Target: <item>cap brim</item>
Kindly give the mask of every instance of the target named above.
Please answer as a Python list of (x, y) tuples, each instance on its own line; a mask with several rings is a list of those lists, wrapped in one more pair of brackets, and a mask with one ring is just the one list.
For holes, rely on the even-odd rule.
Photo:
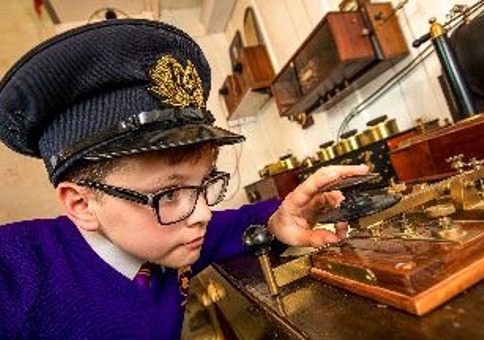
[(245, 137), (221, 128), (203, 124), (193, 124), (162, 131), (158, 130), (140, 130), (130, 132), (111, 141), (107, 141), (84, 156), (83, 159), (88, 160), (97, 160), (117, 157), (134, 154), (196, 144), (204, 142), (213, 142), (220, 146), (234, 144), (244, 141)]

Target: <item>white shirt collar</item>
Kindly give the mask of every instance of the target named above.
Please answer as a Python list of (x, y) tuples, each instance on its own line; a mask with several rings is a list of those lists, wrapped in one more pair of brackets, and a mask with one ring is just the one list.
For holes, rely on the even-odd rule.
[(120, 273), (132, 281), (140, 269), (142, 264), (144, 261), (133, 256), (124, 251), (100, 234), (96, 232), (89, 232), (79, 228), (81, 234), (86, 241), (97, 255), (103, 259), (108, 264)]

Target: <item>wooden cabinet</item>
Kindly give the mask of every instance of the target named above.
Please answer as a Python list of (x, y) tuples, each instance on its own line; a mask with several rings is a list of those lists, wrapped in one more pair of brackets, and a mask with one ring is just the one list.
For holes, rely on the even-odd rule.
[(407, 182), (426, 181), (438, 179), (449, 176), (456, 171), (451, 168), (451, 164), (446, 160), (461, 153), (464, 157), (464, 161), (467, 162), (472, 158), (479, 160), (484, 159), (484, 150), (482, 146), (484, 142), (484, 116), (483, 114), (464, 120), (459, 121), (455, 124), (410, 138), (400, 143), (397, 148), (393, 149), (390, 156), (398, 178), (400, 181)]
[(316, 27), (289, 61), (281, 70), (276, 77), (272, 85), (272, 90), (281, 116), (289, 116), (300, 113), (308, 113), (321, 106), (325, 108), (332, 106), (356, 89), (365, 84), (408, 54), (408, 49), (396, 17), (392, 13), (391, 3), (380, 3), (378, 4), (363, 4), (358, 11), (338, 12), (329, 12)]
[(282, 200), (292, 191), (296, 188), (299, 183), (297, 176), (298, 167), (290, 170), (262, 179), (245, 187), (247, 197), (250, 203), (274, 199)]
[(274, 78), (274, 72), (265, 45), (259, 45), (242, 48), (233, 67), (233, 73), (227, 77), (222, 88), (218, 91), (224, 98), (225, 103), (227, 107), (229, 120), (239, 118), (256, 114), (261, 105), (269, 98), (268, 90)]

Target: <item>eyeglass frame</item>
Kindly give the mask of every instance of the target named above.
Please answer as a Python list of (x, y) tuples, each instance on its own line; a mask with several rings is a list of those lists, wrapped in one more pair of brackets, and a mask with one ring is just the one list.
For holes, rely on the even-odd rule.
[[(219, 171), (213, 171), (210, 175), (201, 185), (177, 186), (162, 189), (154, 193), (144, 194), (133, 190), (95, 181), (84, 180), (74, 181), (75, 184), (85, 187), (98, 190), (110, 196), (123, 199), (151, 207), (157, 218), (158, 223), (163, 226), (177, 223), (186, 219), (194, 213), (200, 194), (203, 192), (208, 206), (214, 206), (219, 203), (224, 199), (227, 189), (230, 177), (230, 173)], [(165, 194), (171, 191), (181, 190), (183, 189), (189, 189), (196, 190), (196, 197), (193, 205), (189, 212), (177, 220), (167, 223), (161, 222), (161, 218), (159, 210), (159, 202), (161, 197)], [(208, 184), (219, 179), (223, 179), (223, 184), (221, 192), (215, 203), (210, 204), (208, 202), (206, 196)]]

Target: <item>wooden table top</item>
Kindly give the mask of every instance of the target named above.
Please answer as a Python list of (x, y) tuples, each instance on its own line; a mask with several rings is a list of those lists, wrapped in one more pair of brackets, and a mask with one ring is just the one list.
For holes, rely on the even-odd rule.
[(363, 297), (311, 278), (307, 277), (281, 288), (278, 298), (271, 297), (262, 275), (257, 259), (251, 255), (245, 255), (214, 265), (215, 270), (251, 303), (259, 309), (265, 317), (289, 330), (293, 338), (324, 339), (438, 339), (484, 339), (484, 281), (477, 284), (428, 314), (420, 317), (383, 305)]

